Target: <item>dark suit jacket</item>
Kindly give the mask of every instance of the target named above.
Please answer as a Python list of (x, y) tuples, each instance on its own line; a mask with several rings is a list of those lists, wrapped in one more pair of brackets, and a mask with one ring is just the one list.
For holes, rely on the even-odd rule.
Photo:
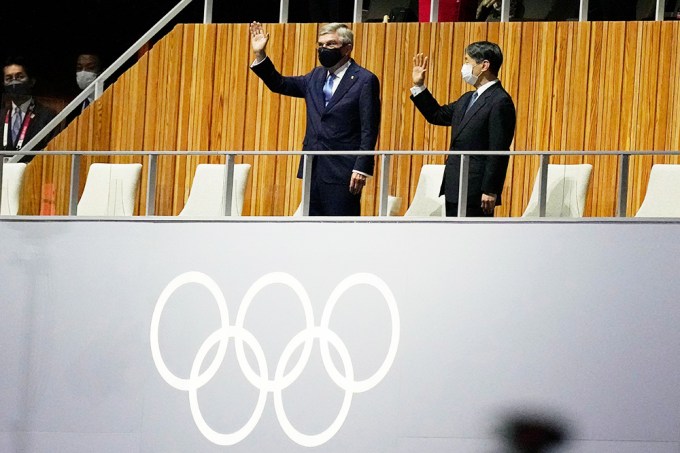
[[(28, 127), (24, 141), (25, 144), (36, 135), (56, 116), (56, 112), (36, 101), (33, 112), (34, 116), (31, 120)], [(37, 145), (33, 150), (42, 150), (47, 144), (56, 134), (58, 127)], [(16, 138), (12, 137), (11, 130), (8, 132), (9, 136), (7, 147), (3, 147), (3, 150), (11, 151), (16, 149)], [(11, 110), (11, 102), (9, 106), (3, 106), (0, 110), (0, 120), (3, 129), (5, 126), (5, 120), (8, 108)], [(34, 156), (23, 156), (20, 161), (26, 163), (31, 161)], [(4, 128), (0, 133), (0, 138), (4, 132)], [(2, 142), (0, 142), (0, 147), (2, 147)]]
[[(461, 151), (479, 151), (490, 150), (508, 151), (514, 136), (516, 117), (515, 107), (509, 95), (497, 81), (480, 96), (467, 113), (465, 112), (474, 91), (466, 92), (458, 101), (441, 107), (428, 90), (411, 97), (416, 106), (428, 121), (434, 125), (452, 126), (450, 150)], [(468, 191), (468, 203), (479, 203), (483, 193), (497, 194), (496, 204), (501, 205), (501, 195), (509, 160), (507, 156), (478, 156), (470, 156)], [(441, 191), (448, 202), (457, 203), (459, 191), (460, 156), (448, 156)]]
[[(263, 81), (270, 90), (276, 93), (305, 99), (307, 110), (307, 119), (303, 150), (374, 150), (378, 137), (380, 121), (380, 91), (378, 78), (374, 74), (358, 65), (353, 60), (343, 77), (328, 105), (324, 106), (323, 88), (327, 75), (327, 68), (317, 67), (304, 76), (284, 77), (275, 68), (270, 58), (251, 68)], [(318, 178), (325, 183), (349, 185), (352, 171), (357, 170), (372, 176), (375, 158), (371, 156), (360, 156), (344, 155), (330, 156), (321, 154), (315, 157), (313, 178)], [(302, 160), (298, 172), (298, 177), (302, 177)]]

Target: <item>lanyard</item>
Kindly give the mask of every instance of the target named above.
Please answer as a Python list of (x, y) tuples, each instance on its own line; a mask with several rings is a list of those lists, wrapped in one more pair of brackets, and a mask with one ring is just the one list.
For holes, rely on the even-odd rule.
[[(20, 132), (19, 137), (16, 143), (16, 150), (20, 150), (22, 147), (26, 136), (27, 130), (34, 115), (34, 105), (35, 104), (31, 103), (28, 108), (24, 118)], [(10, 123), (11, 113), (13, 109), (8, 109), (6, 114), (4, 131), (3, 132), (3, 148), (7, 149), (8, 143), (8, 135), (10, 127)]]

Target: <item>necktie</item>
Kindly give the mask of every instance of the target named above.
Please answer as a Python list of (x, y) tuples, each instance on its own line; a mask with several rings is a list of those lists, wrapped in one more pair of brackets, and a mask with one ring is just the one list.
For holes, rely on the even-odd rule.
[(332, 89), (333, 89), (334, 80), (336, 76), (332, 73), (329, 73), (327, 80), (323, 87), (323, 91), (325, 103), (326, 107), (332, 97), (333, 93)]
[(21, 128), (22, 124), (21, 111), (20, 107), (16, 106), (12, 119), (12, 137), (15, 144), (17, 143)]
[(479, 96), (478, 92), (476, 91), (475, 91), (472, 96), (469, 104), (467, 108), (465, 113), (467, 114), (467, 113), (471, 108), (476, 101)]

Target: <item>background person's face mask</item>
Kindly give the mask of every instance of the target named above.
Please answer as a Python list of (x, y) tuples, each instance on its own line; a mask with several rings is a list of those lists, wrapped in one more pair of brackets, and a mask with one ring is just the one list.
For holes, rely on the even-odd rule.
[(98, 74), (94, 72), (84, 70), (76, 72), (76, 81), (80, 89), (83, 90), (86, 88), (97, 78)]
[(7, 95), (12, 99), (19, 99), (23, 98), (30, 97), (32, 93), (32, 85), (27, 81), (20, 81), (14, 80), (9, 83), (4, 85), (4, 90)]

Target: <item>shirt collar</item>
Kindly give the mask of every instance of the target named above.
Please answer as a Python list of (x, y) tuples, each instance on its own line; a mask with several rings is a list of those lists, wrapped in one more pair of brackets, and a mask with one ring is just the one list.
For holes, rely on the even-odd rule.
[(341, 66), (333, 73), (338, 80), (338, 81), (341, 80), (344, 75), (351, 64), (351, 59), (349, 59), (346, 63)]
[[(24, 113), (25, 114), (28, 110), (28, 109), (34, 99), (31, 98), (24, 103), (20, 105), (19, 106), (23, 114)], [(12, 103), (12, 111), (14, 111), (17, 106), (16, 105), (13, 101)]]
[(496, 78), (495, 80), (487, 82), (487, 83), (477, 89), (476, 91), (478, 95), (478, 97), (482, 95), (485, 91), (495, 84), (499, 82), (498, 78), (497, 80)]

